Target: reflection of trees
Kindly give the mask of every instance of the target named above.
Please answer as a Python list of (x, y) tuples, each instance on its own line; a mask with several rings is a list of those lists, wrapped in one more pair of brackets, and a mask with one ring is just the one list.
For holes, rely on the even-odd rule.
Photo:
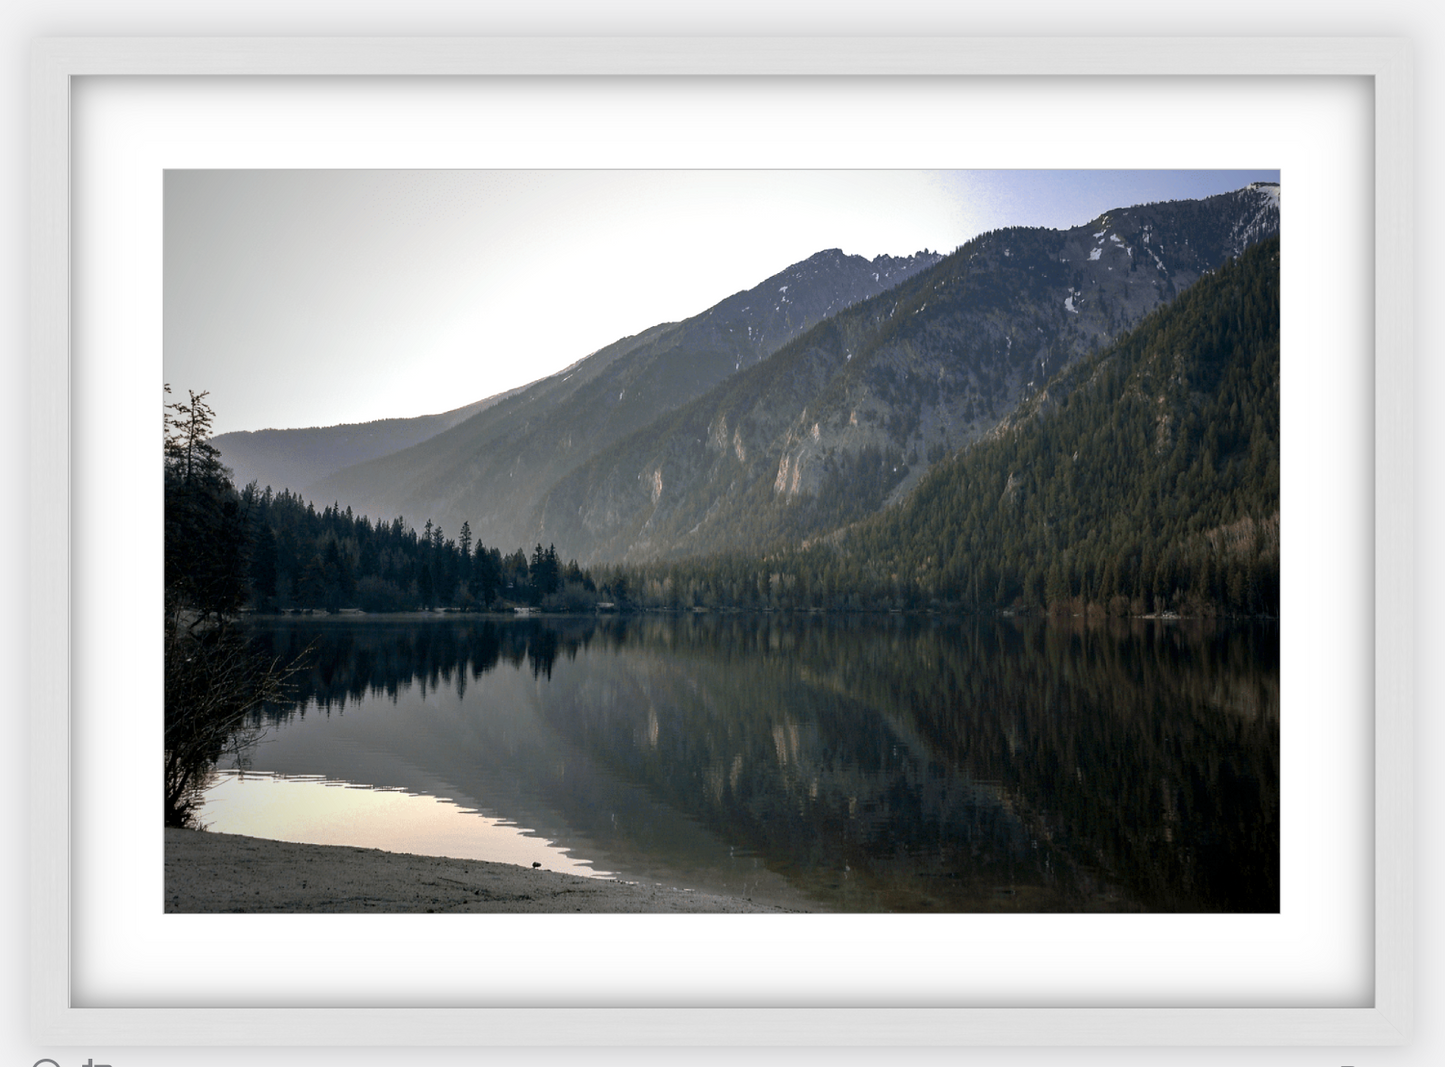
[[(810, 857), (858, 870), (898, 852), (932, 857), (939, 876), (988, 882), (1006, 868), (1077, 901), (1110, 885), (1147, 908), (1162, 910), (1275, 910), (1278, 906), (1278, 655), (1276, 631), (1133, 624), (896, 620), (880, 629), (878, 621), (773, 617), (642, 621), (637, 632), (642, 647), (667, 649), (640, 670), (634, 663), (550, 705), (557, 729), (586, 737), (588, 748), (626, 776), (769, 857)], [(721, 666), (717, 649), (732, 650)]]
[(402, 689), (417, 683), (424, 694), (448, 687), (464, 695), (469, 675), (473, 681), (504, 663), (516, 669), (527, 668), (537, 677), (550, 677), (558, 655), (573, 658), (592, 638), (597, 625), (589, 620), (496, 622), (491, 620), (461, 622), (441, 619), (403, 622), (350, 621), (269, 621), (252, 627), (253, 639), (264, 652), (284, 658), (310, 646), (312, 666), (291, 679), (295, 699), (284, 706), (267, 706), (267, 717), (284, 719), (315, 702), (322, 710), (343, 710), (348, 702), (382, 695), (394, 702)]
[[(551, 682), (536, 690), (546, 724), (598, 765), (786, 873), (849, 870), (911, 906), (923, 884), (942, 906), (976, 907), (1000, 886), (1020, 886), (1035, 907), (1141, 907), (1152, 910), (1274, 910), (1278, 908), (1279, 698), (1277, 629), (1143, 622), (1021, 621), (711, 615), (691, 617), (584, 620), (286, 623), (259, 632), (274, 656), (317, 642), (316, 667), (298, 679), (297, 700), (327, 709), (410, 685), (465, 694), (467, 683), (505, 664)], [(557, 661), (586, 655), (587, 670), (553, 672)]]
[(1079, 862), (1090, 856), (1149, 906), (1194, 910), (1276, 910), (1278, 906), (1279, 795), (1278, 634), (1276, 627), (1212, 628), (1149, 624), (1086, 625), (1081, 622), (921, 627), (909, 645), (918, 667), (912, 670), (839, 658), (834, 665), (836, 682), (914, 726), (938, 757), (999, 785), (1033, 830)]

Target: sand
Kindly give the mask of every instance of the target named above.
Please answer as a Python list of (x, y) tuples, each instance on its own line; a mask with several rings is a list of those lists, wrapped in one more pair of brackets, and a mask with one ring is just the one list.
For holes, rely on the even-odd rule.
[(259, 912), (278, 913), (355, 912), (537, 912), (550, 913), (777, 912), (794, 911), (745, 899), (694, 892), (683, 888), (577, 876), (498, 863), (394, 853), (376, 849), (289, 843), (221, 833), (165, 829), (165, 911), (169, 913)]

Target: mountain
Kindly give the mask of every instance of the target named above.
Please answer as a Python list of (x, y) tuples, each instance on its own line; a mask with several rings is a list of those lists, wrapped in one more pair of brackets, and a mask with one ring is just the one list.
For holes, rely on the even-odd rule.
[(400, 515), (417, 524), (429, 518), (453, 533), (467, 520), (478, 539), (490, 545), (516, 546), (532, 532), (528, 520), (543, 492), (609, 444), (765, 359), (784, 343), (842, 309), (880, 293), (940, 261), (940, 255), (926, 251), (905, 257), (880, 256), (871, 260), (832, 249), (817, 254), (683, 322), (659, 325), (603, 348), (567, 368), (503, 398), (426, 440), (298, 486), (313, 500), (341, 501), (358, 513), (384, 518)]
[(1116, 209), (1069, 231), (1014, 227), (982, 235), (890, 291), (835, 314), (753, 367), (741, 369), (706, 394), (609, 446), (546, 489), (518, 543), (555, 543), (564, 556), (590, 561), (636, 561), (797, 544), (855, 522), (902, 498), (936, 463), (991, 431), (1058, 371), (1107, 345), (1248, 246), (1279, 231), (1279, 186), (1258, 184), (1220, 196)]
[(1278, 616), (1280, 604), (1280, 244), (1277, 236), (1252, 245), (1110, 346), (1064, 369), (974, 445), (936, 464), (905, 499), (810, 544), (641, 563), (625, 569), (627, 588), (640, 606), (873, 610), (935, 607), (954, 611), (1133, 616), (1148, 614)]
[(1120, 614), (1175, 610), (1199, 615), (1219, 605), (1244, 614), (1277, 613), (1280, 497), (1280, 243), (1277, 235), (1254, 245), (1146, 320), (1117, 344), (1061, 373), (974, 447), (938, 465), (901, 506), (880, 513), (837, 540), (841, 548), (876, 574), (908, 574), (922, 595), (985, 607), (1095, 604)]
[(277, 489), (309, 485), (343, 468), (401, 450), (428, 439), (511, 395), (506, 393), (440, 414), (320, 427), (229, 432), (211, 440), (220, 451), (222, 464), (232, 470), (234, 484), (243, 487), (255, 480), (263, 490), (267, 485)]

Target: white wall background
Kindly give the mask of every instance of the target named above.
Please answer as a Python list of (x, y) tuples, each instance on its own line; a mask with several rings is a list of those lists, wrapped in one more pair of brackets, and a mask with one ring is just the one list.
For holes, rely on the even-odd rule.
[[(1415, 48), (1417, 85), (1417, 324), (1419, 612), (1416, 644), (1420, 812), (1417, 835), (1419, 967), (1418, 1040), (1403, 1049), (1008, 1050), (887, 1052), (858, 1049), (753, 1053), (747, 1050), (606, 1050), (582, 1054), (602, 1064), (737, 1063), (934, 1063), (1131, 1065), (1164, 1064), (1316, 1065), (1421, 1064), (1445, 1061), (1445, 998), (1441, 985), (1445, 946), (1436, 900), (1441, 899), (1440, 828), (1442, 790), (1427, 761), (1442, 754), (1442, 730), (1432, 714), (1443, 705), (1432, 659), (1445, 640), (1438, 618), (1424, 610), (1445, 592), (1430, 533), (1442, 526), (1441, 463), (1445, 434), (1429, 406), (1442, 389), (1442, 327), (1429, 313), (1431, 294), (1441, 291), (1441, 213), (1433, 191), (1445, 187), (1440, 160), (1442, 23), (1427, 3), (1404, 0), (1281, 2), (1277, 0), (1214, 0), (1208, 5), (1163, 5), (1154, 0), (1027, 0), (974, 6), (942, 0), (708, 0), (684, 5), (658, 0), (536, 0), (526, 3), (433, 0), (137, 0), (105, 3), (83, 0), (13, 0), (0, 13), (5, 107), (0, 107), (0, 140), (7, 154), (0, 213), (1, 312), (5, 339), (0, 370), (0, 499), (10, 503), (0, 521), (0, 677), (19, 680), (27, 658), (23, 606), (27, 593), (23, 563), (32, 517), (24, 515), (27, 428), (25, 407), (27, 50), (35, 37), (63, 35), (850, 35), (1356, 35), (1409, 37)], [(25, 838), (24, 682), (9, 685), (4, 705), (13, 740), (0, 748), (1, 855), (12, 857), (0, 879), (0, 1067), (27, 1067), (46, 1056), (67, 1067), (91, 1061), (121, 1067), (276, 1064), (563, 1063), (578, 1057), (563, 1050), (318, 1050), (110, 1048), (56, 1048), (36, 1045), (28, 1033)]]

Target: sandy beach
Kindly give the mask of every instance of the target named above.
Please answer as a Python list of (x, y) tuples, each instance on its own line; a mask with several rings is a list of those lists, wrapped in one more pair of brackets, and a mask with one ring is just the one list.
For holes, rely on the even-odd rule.
[(396, 853), (357, 847), (300, 844), (194, 830), (165, 829), (165, 912), (170, 913), (446, 912), (635, 913), (700, 912), (714, 913), (795, 911), (740, 898), (693, 892), (685, 888), (577, 876), (498, 863)]

